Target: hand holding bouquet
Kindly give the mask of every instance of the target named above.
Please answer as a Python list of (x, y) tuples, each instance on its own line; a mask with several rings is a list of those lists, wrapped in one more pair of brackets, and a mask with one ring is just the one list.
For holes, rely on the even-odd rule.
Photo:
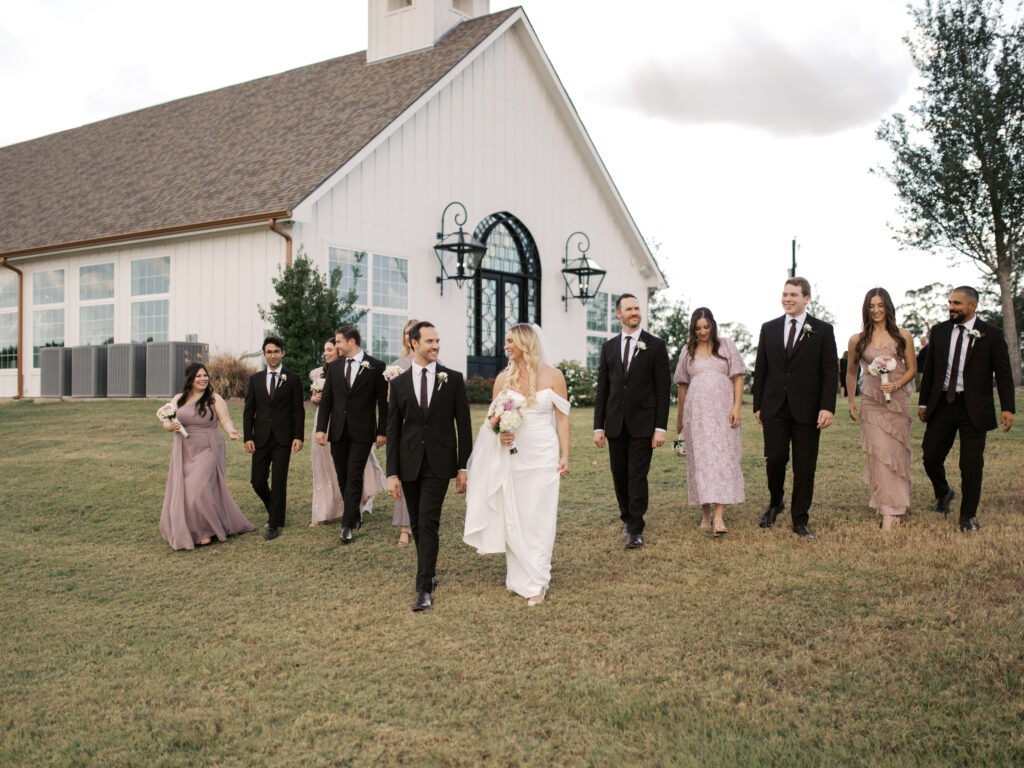
[(325, 377), (321, 376), (314, 380), (311, 385), (311, 392), (316, 393), (322, 393), (325, 385)]
[[(872, 362), (868, 368), (869, 373), (873, 375), (880, 375), (882, 385), (888, 383), (888, 373), (896, 369), (897, 363), (896, 357), (886, 355), (877, 357)], [(886, 403), (892, 402), (889, 392), (884, 392)]]
[(393, 364), (386, 367), (382, 374), (386, 381), (390, 382), (403, 372), (401, 367), (395, 364)]
[[(158, 409), (157, 414), (158, 419), (165, 424), (176, 420), (177, 405), (172, 401)], [(179, 431), (186, 439), (189, 437), (186, 429), (179, 423)]]
[[(487, 415), (487, 421), (493, 431), (497, 434), (515, 431), (523, 422), (522, 408), (526, 403), (525, 398), (517, 393), (506, 390), (489, 407)], [(518, 451), (513, 442), (510, 453), (515, 455)]]

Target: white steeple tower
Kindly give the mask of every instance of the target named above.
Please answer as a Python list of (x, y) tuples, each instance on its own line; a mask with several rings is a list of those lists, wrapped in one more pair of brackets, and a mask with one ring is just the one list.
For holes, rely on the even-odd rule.
[(397, 56), (430, 47), (447, 32), (462, 21), (489, 13), (489, 0), (369, 0), (369, 25), (367, 63)]

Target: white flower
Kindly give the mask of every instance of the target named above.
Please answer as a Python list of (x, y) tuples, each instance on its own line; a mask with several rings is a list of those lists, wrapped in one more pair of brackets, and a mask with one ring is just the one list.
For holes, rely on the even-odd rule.
[(311, 387), (311, 391), (316, 392), (322, 392), (324, 388), (325, 384), (325, 380), (322, 376), (313, 381)]
[(402, 373), (402, 370), (400, 366), (393, 364), (387, 367), (386, 367), (382, 375), (387, 381), (391, 381)]
[(976, 329), (968, 329), (966, 332), (968, 336), (976, 340), (980, 339), (985, 335)]
[(645, 351), (647, 347), (646, 343), (642, 340), (638, 340), (636, 344), (636, 349), (639, 351)]
[(441, 372), (437, 374), (438, 386), (442, 386), (447, 383), (448, 378), (447, 373)]
[(287, 376), (285, 373), (281, 373), (280, 376), (280, 381), (282, 384), (287, 380)]
[(364, 360), (359, 366), (363, 369), (369, 369), (371, 368), (371, 364), (369, 362)]
[(800, 335), (802, 336), (806, 335), (810, 335), (816, 332), (809, 322), (805, 322), (801, 328)]

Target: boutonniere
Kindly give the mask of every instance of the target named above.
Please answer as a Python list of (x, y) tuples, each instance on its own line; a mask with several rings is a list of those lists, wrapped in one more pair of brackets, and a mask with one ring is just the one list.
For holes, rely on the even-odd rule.
[(371, 364), (367, 361), (364, 360), (360, 365), (360, 368), (365, 369), (367, 370), (371, 368)]
[(437, 379), (439, 388), (447, 383), (448, 377), (447, 373), (443, 372), (437, 373)]
[(639, 339), (636, 344), (636, 348), (637, 352), (646, 350), (647, 346), (645, 342)]
[(287, 374), (283, 373), (281, 373), (279, 379), (282, 384), (287, 381)]
[(977, 340), (983, 338), (985, 334), (976, 329), (968, 329), (966, 332), (968, 337)]
[(817, 332), (816, 331), (809, 322), (805, 322), (801, 328), (800, 334), (802, 336), (808, 336), (813, 334)]

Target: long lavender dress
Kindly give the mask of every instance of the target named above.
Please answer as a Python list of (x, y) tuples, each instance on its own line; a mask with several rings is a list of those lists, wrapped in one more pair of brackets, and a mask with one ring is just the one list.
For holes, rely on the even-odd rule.
[(254, 530), (253, 526), (244, 515), (234, 500), (227, 486), (225, 441), (220, 431), (217, 415), (208, 410), (205, 416), (198, 416), (195, 402), (178, 408), (177, 418), (185, 427), (190, 436), (186, 439), (179, 433), (174, 433), (167, 484), (159, 526), (161, 534), (173, 549), (193, 549), (202, 539), (215, 537), (222, 542), (230, 535)]
[[(395, 500), (392, 524), (394, 526), (400, 526), (411, 527), (408, 511), (405, 500), (404, 493), (402, 498)], [(409, 369), (412, 365), (413, 359), (413, 355), (409, 355), (398, 359), (393, 364), (400, 367), (403, 372)]]
[(693, 505), (742, 503), (745, 499), (741, 462), (742, 444), (742, 427), (732, 428), (727, 422), (734, 400), (733, 377), (746, 373), (746, 367), (734, 343), (729, 338), (721, 338), (719, 348), (721, 358), (714, 355), (707, 359), (689, 358), (687, 346), (683, 348), (674, 376), (675, 385), (688, 385), (684, 403), (683, 427), (687, 450), (688, 504)]
[(912, 420), (910, 397), (913, 387), (911, 382), (890, 394), (890, 402), (886, 403), (881, 387), (881, 375), (871, 375), (868, 368), (876, 357), (887, 355), (897, 359), (897, 368), (888, 374), (890, 382), (906, 374), (906, 362), (898, 357), (895, 342), (891, 341), (881, 348), (870, 343), (865, 349), (860, 363), (863, 373), (860, 412), (861, 435), (860, 443), (866, 454), (867, 461), (862, 480), (871, 488), (869, 506), (882, 515), (903, 515), (910, 504), (911, 476), (910, 472), (911, 456), (910, 431)]

